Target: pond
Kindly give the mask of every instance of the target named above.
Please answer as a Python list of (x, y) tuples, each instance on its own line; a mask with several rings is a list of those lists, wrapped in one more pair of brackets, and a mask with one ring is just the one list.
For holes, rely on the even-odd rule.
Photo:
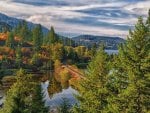
[[(70, 105), (75, 105), (73, 104), (77, 103), (77, 101), (74, 96), (74, 95), (78, 94), (77, 90), (76, 90), (69, 85), (67, 81), (67, 83), (63, 83), (62, 85), (62, 83), (57, 81), (55, 78), (54, 74), (52, 73), (48, 73), (50, 74), (42, 75), (44, 78), (44, 76), (48, 76), (48, 80), (47, 80), (43, 82), (41, 82), (41, 86), (43, 91), (45, 103), (45, 105), (50, 107), (53, 108), (59, 107), (63, 102), (65, 98), (66, 99)], [(3, 102), (5, 97), (5, 94), (3, 90), (0, 90), (0, 104), (1, 106)]]
[[(64, 98), (68, 100), (68, 102), (72, 105), (76, 103), (77, 103), (77, 101), (74, 96), (74, 95), (78, 94), (78, 91), (74, 89), (74, 88), (70, 86), (69, 81), (63, 82), (61, 82), (58, 76), (52, 72), (48, 71), (44, 71), (45, 74), (38, 74), (43, 77), (43, 80), (40, 80), (44, 82), (41, 82), (41, 86), (43, 90), (45, 96), (44, 98), (46, 106), (55, 107), (57, 107), (62, 104)], [(0, 90), (0, 106), (3, 103), (5, 95), (4, 91)], [(109, 54), (117, 54), (118, 52), (118, 50), (104, 50)], [(72, 81), (71, 83), (75, 85), (73, 86), (77, 86), (77, 82), (75, 81), (73, 81), (75, 79), (72, 79)]]

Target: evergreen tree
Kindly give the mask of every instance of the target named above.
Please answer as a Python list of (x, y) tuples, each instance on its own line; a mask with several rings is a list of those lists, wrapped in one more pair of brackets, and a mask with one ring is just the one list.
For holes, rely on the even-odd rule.
[(9, 91), (7, 92), (6, 99), (4, 103), (4, 106), (1, 112), (4, 113), (29, 113), (27, 108), (29, 108), (26, 106), (29, 106), (29, 101), (30, 103), (31, 98), (30, 96), (33, 89), (31, 89), (32, 85), (31, 81), (31, 77), (30, 75), (26, 75), (22, 69), (17, 72), (16, 81)]
[(12, 28), (11, 26), (6, 23), (1, 21), (0, 24), (0, 32), (5, 33), (10, 32)]
[(7, 58), (4, 54), (3, 57), (1, 61), (0, 62), (0, 76), (1, 74), (0, 78), (4, 78), (2, 77), (6, 74), (4, 73), (7, 72), (7, 66), (6, 65), (8, 61), (7, 62)]
[(37, 25), (33, 30), (33, 42), (34, 50), (35, 52), (39, 52), (41, 48), (41, 46), (43, 42), (43, 34), (41, 25)]
[[(119, 113), (122, 111), (119, 111), (119, 106), (117, 105), (122, 105), (122, 104), (119, 100), (120, 96), (119, 98), (119, 95), (122, 91), (123, 90), (127, 88), (128, 84), (128, 77), (126, 71), (125, 69), (124, 71), (124, 66), (122, 65), (120, 65), (122, 56), (120, 54), (115, 56), (114, 56), (112, 60), (111, 58), (110, 72), (108, 77), (108, 81), (109, 81), (107, 85), (108, 88), (111, 95), (109, 96), (108, 101), (108, 105), (106, 109), (106, 112), (115, 113)], [(119, 49), (119, 54), (121, 50), (122, 49)]]
[(43, 96), (41, 91), (41, 87), (34, 82), (32, 78), (32, 75), (25, 74), (25, 71), (21, 69), (17, 72), (16, 81), (12, 87), (11, 87), (7, 93), (5, 103), (4, 101), (4, 106), (1, 110), (0, 113), (48, 113), (48, 111), (44, 104), (43, 98), (42, 98)]
[(31, 41), (32, 40), (31, 36), (31, 32), (28, 28), (27, 22), (26, 21), (22, 21), (22, 26), (20, 30), (20, 37), (22, 41), (22, 42), (27, 41)]
[(148, 24), (150, 28), (150, 8), (149, 10), (147, 20), (146, 19), (146, 24)]
[(15, 35), (19, 37), (21, 41), (21, 43), (24, 43), (24, 41), (32, 41), (32, 33), (28, 26), (28, 23), (27, 22), (23, 20), (24, 21), (19, 22), (19, 24), (15, 27), (13, 31)]
[(68, 100), (66, 99), (68, 98), (63, 98), (63, 101), (60, 106), (60, 113), (71, 113), (71, 109), (70, 111), (71, 106)]
[[(42, 63), (39, 56), (37, 52), (35, 53), (34, 54), (31, 60), (31, 64), (37, 67), (39, 67), (43, 64)], [(36, 67), (36, 69), (37, 69), (37, 68)]]
[(13, 32), (9, 32), (8, 37), (6, 40), (6, 46), (11, 48), (14, 49), (15, 43), (14, 36)]
[(47, 45), (53, 44), (57, 42), (58, 42), (58, 38), (55, 32), (53, 27), (51, 27), (50, 31), (48, 33), (46, 41)]
[(21, 68), (22, 60), (22, 59), (21, 46), (19, 44), (16, 50), (16, 64), (18, 68)]
[(22, 22), (19, 22), (17, 26), (15, 27), (13, 31), (16, 36), (20, 36), (20, 31), (22, 27)]
[(42, 90), (41, 85), (38, 85), (38, 83), (35, 87), (35, 91), (33, 96), (32, 99), (32, 112), (30, 113), (48, 113), (48, 109), (49, 108), (45, 107), (45, 101), (43, 99), (44, 92), (43, 94)]
[(122, 89), (115, 100), (118, 100), (115, 106), (117, 106), (115, 110), (119, 113), (145, 113), (150, 112), (150, 106), (149, 108), (150, 102), (150, 69), (150, 37), (148, 28), (145, 25), (142, 18), (140, 17), (135, 27), (134, 31), (130, 31), (126, 44), (125, 44), (121, 47), (120, 48), (119, 56), (120, 61), (120, 65), (121, 65), (124, 72), (126, 72), (126, 74), (128, 78), (126, 81), (128, 82), (126, 87), (122, 88)]
[(97, 50), (97, 46), (96, 43), (94, 43), (91, 48), (91, 55), (92, 57), (95, 56), (96, 50)]
[(80, 102), (78, 107), (75, 107), (73, 111), (76, 113), (104, 113), (105, 109), (107, 106), (107, 98), (109, 94), (107, 87), (107, 81), (109, 70), (108, 71), (107, 56), (105, 52), (104, 53), (104, 49), (102, 46), (99, 51), (98, 51), (96, 55), (93, 59), (91, 63), (89, 64), (87, 72), (86, 79), (82, 80), (80, 86), (81, 84), (81, 88), (79, 90), (80, 96), (78, 96), (79, 102)]

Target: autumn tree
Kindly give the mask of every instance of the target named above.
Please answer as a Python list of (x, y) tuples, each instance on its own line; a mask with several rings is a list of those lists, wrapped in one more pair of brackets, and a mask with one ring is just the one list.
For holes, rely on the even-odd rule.
[(75, 48), (76, 52), (77, 52), (78, 56), (83, 57), (84, 56), (86, 51), (86, 47), (84, 46), (79, 46)]
[(64, 55), (63, 49), (63, 45), (59, 43), (54, 43), (56, 44), (52, 44), (50, 49), (51, 57), (54, 61), (57, 60), (62, 60)]
[(60, 76), (60, 80), (62, 88), (68, 88), (69, 86), (69, 80), (71, 77), (71, 76), (68, 70), (67, 69), (63, 69), (65, 70), (60, 71), (59, 76)]

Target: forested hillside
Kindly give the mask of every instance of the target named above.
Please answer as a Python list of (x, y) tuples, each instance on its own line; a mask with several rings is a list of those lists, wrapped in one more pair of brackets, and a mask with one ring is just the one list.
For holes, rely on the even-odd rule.
[(125, 40), (121, 38), (117, 37), (111, 37), (105, 36), (101, 36), (87, 35), (81, 35), (79, 36), (71, 38), (79, 45), (82, 45), (88, 47), (92, 47), (94, 45), (99, 46), (102, 42), (105, 46), (105, 49), (117, 50), (118, 49), (118, 45), (125, 42)]

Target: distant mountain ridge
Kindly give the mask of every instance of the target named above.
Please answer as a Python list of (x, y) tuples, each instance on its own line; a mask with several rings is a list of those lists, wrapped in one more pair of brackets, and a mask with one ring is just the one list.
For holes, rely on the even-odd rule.
[[(74, 44), (80, 45), (87, 46), (85, 47), (90, 47), (94, 44), (99, 45), (97, 44), (104, 43), (106, 45), (106, 49), (117, 49), (117, 47), (120, 43), (124, 43), (125, 41), (125, 40), (119, 37), (115, 37), (103, 36), (85, 35), (81, 35), (74, 37), (68, 40), (72, 40), (76, 43)], [(16, 27), (19, 23), (19, 22), (23, 21), (23, 19), (19, 19), (5, 15), (5, 14), (0, 13), (0, 31), (2, 30), (4, 26), (8, 28), (6, 29), (12, 29)], [(31, 30), (33, 28), (38, 24), (35, 24), (31, 22), (26, 21), (28, 25), (28, 26)], [(49, 29), (43, 26), (42, 25), (43, 32), (46, 33), (50, 30)], [(60, 35), (57, 34), (57, 35), (61, 40), (65, 40), (67, 37)]]
[(105, 36), (101, 36), (87, 35), (81, 35), (79, 36), (71, 38), (77, 43), (80, 45), (87, 46), (85, 47), (90, 47), (94, 44), (99, 45), (100, 43), (104, 43), (106, 47), (106, 49), (111, 49), (116, 50), (118, 46), (120, 43), (124, 43), (125, 41), (125, 40), (119, 37), (115, 37)]
[[(22, 21), (23, 21), (23, 19), (19, 19), (5, 15), (5, 14), (0, 13), (0, 26), (1, 28), (4, 24), (10, 27), (9, 29), (13, 29), (15, 27)], [(37, 25), (37, 24), (30, 22), (26, 21), (28, 25), (28, 27), (32, 29), (33, 28)], [(46, 27), (42, 26), (43, 33), (44, 31), (45, 33), (49, 31)]]

